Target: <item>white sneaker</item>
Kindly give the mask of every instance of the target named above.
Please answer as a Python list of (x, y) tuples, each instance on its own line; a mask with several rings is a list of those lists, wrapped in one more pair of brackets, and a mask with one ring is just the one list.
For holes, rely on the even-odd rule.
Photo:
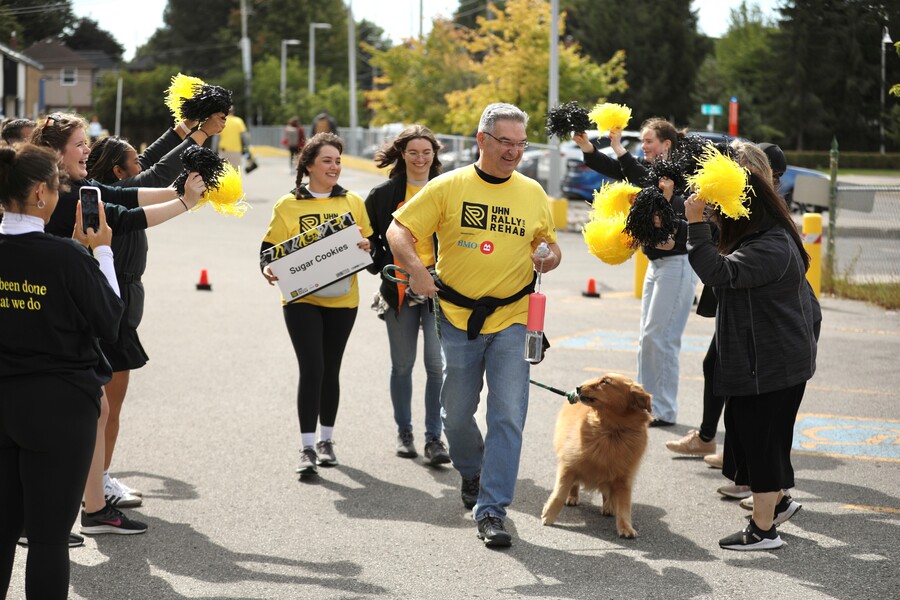
[(127, 492), (123, 489), (116, 479), (110, 478), (104, 481), (104, 495), (107, 502), (112, 506), (118, 508), (132, 508), (141, 506), (142, 502), (142, 498)]
[(104, 476), (104, 486), (107, 480), (114, 482), (121, 490), (128, 494), (139, 497), (143, 498), (143, 492), (132, 488), (126, 484), (122, 482), (116, 478), (110, 477), (107, 473)]

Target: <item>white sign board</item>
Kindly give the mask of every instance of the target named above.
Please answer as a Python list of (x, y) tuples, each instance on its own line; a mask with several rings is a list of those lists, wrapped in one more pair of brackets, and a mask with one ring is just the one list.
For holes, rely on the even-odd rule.
[(278, 279), (277, 283), (285, 299), (290, 302), (314, 293), (321, 292), (328, 286), (348, 277), (372, 264), (369, 253), (359, 248), (358, 244), (363, 238), (351, 214), (349, 212), (266, 250), (261, 254), (261, 263), (269, 266)]

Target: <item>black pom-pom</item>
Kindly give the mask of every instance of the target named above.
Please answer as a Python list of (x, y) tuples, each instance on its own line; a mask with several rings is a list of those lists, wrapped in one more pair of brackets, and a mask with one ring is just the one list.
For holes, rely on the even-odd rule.
[(546, 126), (546, 130), (548, 137), (555, 135), (560, 139), (566, 139), (570, 136), (571, 132), (582, 132), (587, 131), (593, 127), (592, 123), (588, 117), (588, 111), (580, 106), (575, 101), (571, 101), (550, 109), (547, 114)]
[[(638, 193), (626, 219), (623, 231), (632, 238), (632, 247), (646, 246), (654, 247), (667, 241), (677, 228), (677, 218), (670, 203), (657, 187), (646, 187)], [(660, 227), (655, 227), (653, 221), (654, 214), (660, 217)]]
[(182, 118), (189, 120), (204, 121), (214, 114), (219, 113), (227, 113), (232, 105), (232, 92), (216, 85), (206, 84), (202, 85), (195, 85), (193, 89), (194, 95), (190, 98), (183, 99), (181, 106)]
[(180, 197), (185, 191), (185, 182), (190, 172), (198, 172), (208, 189), (219, 189), (219, 178), (225, 174), (225, 160), (210, 149), (197, 145), (193, 145), (184, 150), (181, 156), (182, 163), (185, 169), (173, 183)]
[(713, 145), (711, 141), (699, 135), (689, 135), (679, 139), (676, 147), (671, 154), (670, 160), (675, 163), (684, 176), (687, 177), (695, 175), (699, 167), (699, 162), (702, 158), (706, 150)]
[(649, 186), (658, 186), (659, 180), (664, 177), (671, 179), (674, 183), (674, 189), (677, 193), (681, 193), (687, 185), (686, 177), (679, 164), (674, 161), (661, 158), (657, 158), (650, 166), (650, 171), (649, 180), (646, 185)]

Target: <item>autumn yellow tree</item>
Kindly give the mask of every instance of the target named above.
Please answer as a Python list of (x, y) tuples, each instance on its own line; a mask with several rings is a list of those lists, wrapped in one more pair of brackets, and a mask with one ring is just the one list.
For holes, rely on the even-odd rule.
[(481, 80), (474, 68), (474, 62), (464, 47), (463, 33), (450, 20), (434, 19), (432, 31), (424, 41), (407, 40), (402, 44), (382, 52), (370, 46), (364, 46), (372, 55), (371, 64), (382, 72), (374, 80), (379, 89), (365, 92), (368, 108), (374, 112), (372, 123), (376, 125), (392, 122), (420, 123), (440, 132), (448, 132), (446, 93), (476, 84)]
[[(501, 11), (492, 4), (487, 8), (494, 14), (492, 19), (478, 18), (476, 30), (469, 36), (466, 48), (472, 54), (484, 57), (473, 67), (483, 80), (480, 84), (448, 93), (449, 121), (454, 129), (470, 130), (477, 121), (484, 106), (492, 102), (503, 101), (515, 104), (533, 116), (528, 127), (529, 139), (545, 139), (543, 117), (546, 113), (549, 82), (549, 40), (550, 6), (546, 0), (509, 0)], [(583, 57), (577, 44), (559, 44), (559, 96), (562, 101), (579, 100), (589, 106), (613, 92), (626, 90), (624, 52), (620, 51), (600, 66)], [(564, 14), (556, 25), (561, 40), (564, 32)]]

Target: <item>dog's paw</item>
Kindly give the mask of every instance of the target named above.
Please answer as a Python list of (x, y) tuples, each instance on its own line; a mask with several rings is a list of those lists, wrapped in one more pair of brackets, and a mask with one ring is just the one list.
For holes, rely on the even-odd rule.
[(627, 539), (632, 539), (636, 538), (637, 532), (631, 527), (623, 528), (617, 529), (618, 534), (620, 538)]
[(577, 506), (579, 503), (579, 497), (577, 496), (570, 496), (566, 498), (565, 503), (566, 506)]
[(604, 503), (600, 509), (600, 514), (604, 516), (614, 516), (614, 511), (611, 505)]
[(546, 517), (542, 516), (542, 520), (541, 521), (543, 526), (550, 526), (554, 524), (555, 520), (554, 518)]

